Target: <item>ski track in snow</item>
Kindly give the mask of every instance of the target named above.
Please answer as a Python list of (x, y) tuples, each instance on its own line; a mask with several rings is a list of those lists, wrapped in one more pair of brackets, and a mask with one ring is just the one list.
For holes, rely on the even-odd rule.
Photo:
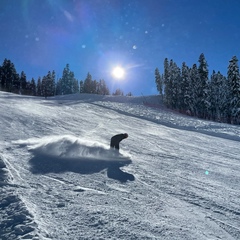
[[(143, 106), (141, 97), (127, 97), (97, 96), (85, 94), (64, 96), (46, 99), (22, 96), (0, 92), (1, 121), (3, 126), (0, 141), (0, 183), (1, 187), (0, 202), (0, 239), (54, 239), (58, 240), (75, 239), (240, 239), (240, 157), (239, 152), (240, 130), (239, 126), (211, 122), (184, 116), (165, 109)], [(120, 156), (114, 156), (108, 149), (111, 136), (123, 132), (129, 133), (129, 138), (121, 142)], [(157, 104), (157, 97), (152, 96), (143, 100)]]

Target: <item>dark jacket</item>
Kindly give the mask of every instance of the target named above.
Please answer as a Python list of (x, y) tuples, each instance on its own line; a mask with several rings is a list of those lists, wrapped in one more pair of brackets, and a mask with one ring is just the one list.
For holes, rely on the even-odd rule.
[(111, 138), (110, 146), (111, 148), (115, 148), (115, 149), (119, 150), (119, 143), (124, 139), (128, 137), (127, 134), (120, 134), (116, 135)]

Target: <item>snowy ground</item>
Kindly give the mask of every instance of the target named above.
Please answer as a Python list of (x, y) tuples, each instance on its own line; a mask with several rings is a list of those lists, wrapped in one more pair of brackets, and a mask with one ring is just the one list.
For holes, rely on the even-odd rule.
[[(240, 239), (240, 127), (196, 119), (176, 114), (163, 108), (153, 108), (145, 106), (141, 102), (158, 103), (157, 97), (108, 97), (88, 95), (73, 95), (46, 99), (21, 96), (0, 92), (1, 127), (0, 149), (0, 239), (54, 239), (58, 240), (75, 239), (220, 239)], [(126, 132), (130, 137), (121, 142), (120, 156), (113, 156), (109, 148), (109, 141), (112, 135)]]

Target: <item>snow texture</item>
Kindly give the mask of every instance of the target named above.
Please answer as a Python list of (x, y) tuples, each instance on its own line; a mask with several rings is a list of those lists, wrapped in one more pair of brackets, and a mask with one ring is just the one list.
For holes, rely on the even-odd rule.
[[(0, 92), (0, 119), (2, 124), (0, 142), (0, 240), (21, 239), (54, 239), (58, 240), (75, 239), (220, 239), (240, 239), (240, 152), (239, 148), (240, 134), (239, 126), (211, 122), (184, 116), (164, 108), (160, 102), (158, 96), (138, 97), (97, 96), (88, 94), (80, 94), (57, 97), (47, 99), (23, 96)], [(129, 137), (121, 142), (119, 154), (109, 149), (110, 138), (115, 134), (128, 132)]]

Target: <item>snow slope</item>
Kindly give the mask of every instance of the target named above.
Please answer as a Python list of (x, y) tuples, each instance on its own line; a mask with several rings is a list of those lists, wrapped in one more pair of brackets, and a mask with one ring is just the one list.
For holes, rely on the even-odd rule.
[[(22, 96), (0, 92), (0, 118), (2, 125), (0, 139), (0, 239), (55, 239), (59, 240), (74, 239), (240, 239), (240, 152), (239, 148), (240, 134), (240, 127), (191, 118), (167, 110), (159, 104), (157, 97), (123, 97), (84, 95), (71, 95), (46, 99)], [(130, 137), (121, 142), (120, 156), (109, 150), (109, 141), (112, 135), (126, 132)], [(147, 107), (142, 103), (158, 104), (158, 108)]]

